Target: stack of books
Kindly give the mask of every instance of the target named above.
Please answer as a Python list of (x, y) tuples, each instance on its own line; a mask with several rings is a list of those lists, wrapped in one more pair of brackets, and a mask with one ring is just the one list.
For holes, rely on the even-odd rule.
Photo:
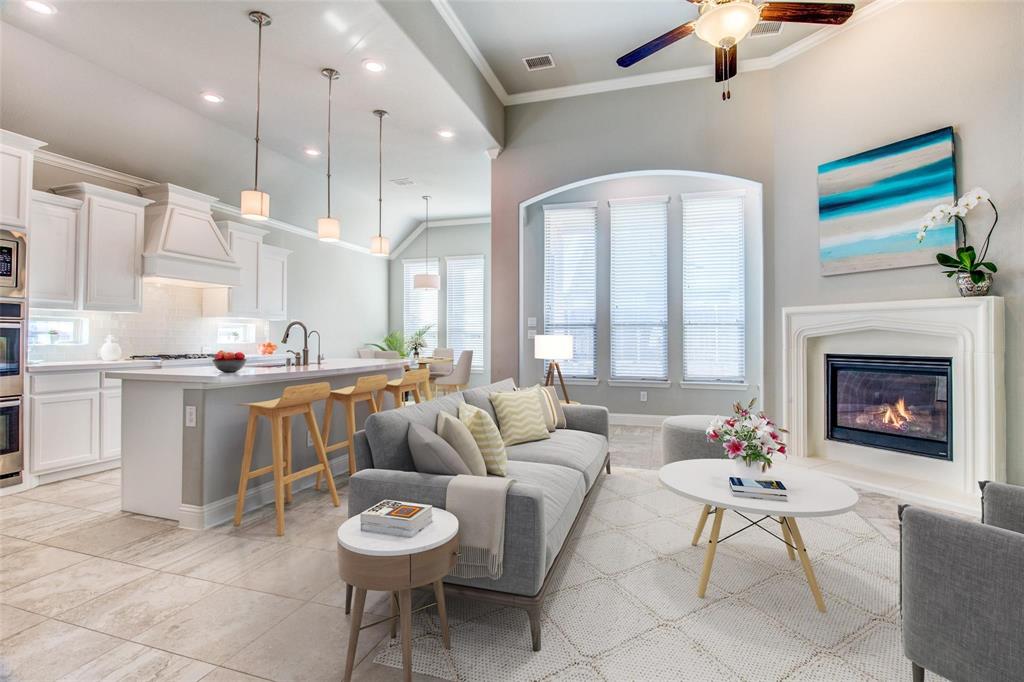
[(361, 531), (406, 537), (411, 537), (415, 535), (432, 522), (431, 514), (432, 506), (410, 502), (391, 500), (383, 500), (360, 514), (360, 525)]
[(760, 480), (736, 477), (729, 477), (729, 483), (733, 496), (765, 500), (786, 501), (788, 497), (788, 492), (785, 486), (781, 481), (773, 480)]

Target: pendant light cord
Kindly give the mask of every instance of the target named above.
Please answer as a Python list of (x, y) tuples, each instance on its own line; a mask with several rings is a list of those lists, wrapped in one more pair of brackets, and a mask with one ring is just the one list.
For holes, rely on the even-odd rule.
[(331, 131), (332, 91), (334, 78), (333, 74), (328, 74), (327, 78), (329, 83), (328, 94), (327, 134), (327, 217), (332, 218), (331, 207)]
[(429, 258), (429, 201), (430, 197), (425, 195), (423, 198), (425, 202), (425, 267), (429, 275), (430, 273)]
[(378, 115), (379, 123), (378, 160), (378, 238), (382, 240), (382, 141), (383, 119), (383, 115)]
[(261, 80), (262, 52), (262, 34), (264, 21), (261, 17), (258, 22), (258, 46), (257, 69), (257, 92), (256, 115), (256, 128), (255, 141), (256, 145), (255, 154), (254, 179), (254, 190), (258, 190), (259, 151), (260, 135)]

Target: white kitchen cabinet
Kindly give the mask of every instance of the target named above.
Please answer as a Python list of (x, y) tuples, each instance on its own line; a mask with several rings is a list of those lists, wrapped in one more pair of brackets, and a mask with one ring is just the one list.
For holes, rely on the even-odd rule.
[(73, 309), (78, 302), (77, 265), (79, 212), (83, 201), (46, 192), (34, 191), (33, 196), (31, 222), (31, 246), (28, 251), (30, 280), (29, 297), (31, 306), (42, 308)]
[(94, 463), (100, 461), (100, 390), (34, 395), (30, 397), (31, 430), (31, 442), (29, 460), (30, 469), (34, 474), (51, 472)]
[(81, 291), (80, 309), (137, 313), (142, 307), (142, 253), (144, 233), (144, 209), (152, 200), (85, 183), (55, 187), (53, 191), (61, 195), (79, 199), (83, 202), (79, 217), (79, 252), (77, 261), (80, 269), (78, 279)]
[(100, 407), (100, 460), (104, 461), (121, 458), (121, 389), (103, 389), (100, 396), (101, 400)]
[(30, 221), (34, 151), (46, 143), (11, 132), (0, 130), (0, 223), (4, 228), (26, 230)]
[(287, 319), (287, 258), (291, 251), (263, 244), (260, 265), (260, 316), (272, 320), (280, 320)]
[(260, 316), (260, 269), (263, 246), (263, 238), (267, 231), (230, 221), (224, 221), (218, 223), (230, 247), (232, 255), (240, 268), (240, 284), (235, 287), (212, 287), (203, 289), (203, 315), (210, 317), (234, 317), (255, 318)]

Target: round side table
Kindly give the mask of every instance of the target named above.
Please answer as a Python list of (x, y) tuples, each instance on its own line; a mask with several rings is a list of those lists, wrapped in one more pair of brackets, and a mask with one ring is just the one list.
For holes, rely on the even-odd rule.
[(344, 681), (351, 681), (360, 630), (385, 621), (379, 621), (363, 626), (362, 620), (367, 590), (391, 592), (391, 617), (383, 620), (391, 621), (391, 636), (395, 637), (395, 618), (400, 620), (403, 655), (404, 680), (411, 681), (411, 589), (433, 585), (440, 621), (444, 648), (450, 648), (443, 584), (442, 580), (456, 564), (458, 553), (458, 520), (453, 514), (441, 509), (433, 508), (431, 524), (414, 536), (409, 538), (361, 531), (359, 516), (348, 519), (337, 530), (340, 577), (350, 586), (355, 588)]

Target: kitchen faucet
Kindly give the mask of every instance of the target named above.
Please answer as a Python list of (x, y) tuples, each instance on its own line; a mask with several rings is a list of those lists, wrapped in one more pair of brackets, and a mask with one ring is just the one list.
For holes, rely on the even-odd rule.
[(319, 330), (311, 330), (309, 333), (309, 337), (316, 333), (317, 339), (317, 346), (316, 361), (317, 365), (321, 365), (324, 357), (321, 351), (321, 336)]
[(281, 341), (282, 345), (288, 343), (289, 335), (292, 327), (297, 326), (301, 327), (303, 332), (303, 348), (301, 358), (301, 366), (309, 366), (309, 349), (308, 344), (309, 332), (305, 324), (296, 320), (290, 322), (286, 328)]

